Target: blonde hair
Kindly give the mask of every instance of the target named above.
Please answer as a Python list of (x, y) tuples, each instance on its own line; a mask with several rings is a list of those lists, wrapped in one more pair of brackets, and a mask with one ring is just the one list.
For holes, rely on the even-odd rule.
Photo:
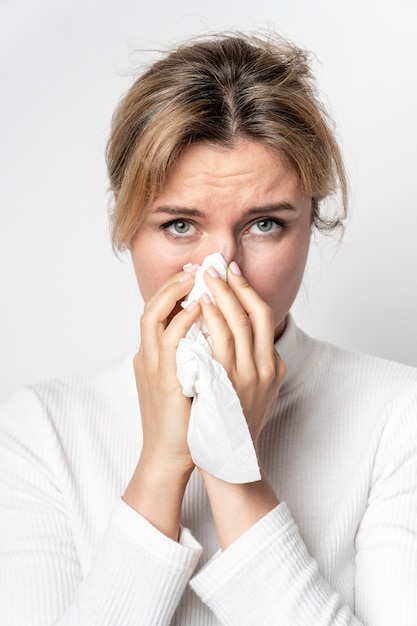
[[(156, 62), (136, 80), (119, 104), (114, 114), (106, 154), (110, 183), (116, 199), (112, 214), (112, 241), (116, 251), (126, 248), (141, 225), (148, 205), (160, 192), (183, 150), (192, 143), (204, 142), (231, 147), (242, 137), (256, 139), (287, 156), (299, 175), (305, 193), (312, 198), (312, 222), (321, 230), (329, 230), (340, 226), (346, 214), (348, 189), (343, 161), (333, 130), (333, 125), (318, 97), (306, 52), (282, 38), (229, 34), (215, 36), (181, 45)], [(341, 194), (340, 214), (326, 217), (321, 212), (321, 201), (337, 192)]]

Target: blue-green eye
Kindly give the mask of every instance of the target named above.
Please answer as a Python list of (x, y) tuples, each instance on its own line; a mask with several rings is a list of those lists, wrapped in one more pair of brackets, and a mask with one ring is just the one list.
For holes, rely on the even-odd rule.
[(196, 231), (195, 227), (187, 220), (179, 219), (175, 219), (161, 225), (162, 230), (163, 230), (170, 236), (178, 238), (193, 235)]
[(184, 221), (180, 220), (178, 220), (171, 224), (173, 230), (178, 234), (180, 235), (185, 234), (190, 230), (190, 226), (189, 222)]
[(279, 222), (275, 219), (269, 218), (262, 218), (253, 223), (249, 229), (249, 233), (254, 235), (271, 234), (278, 232), (284, 227), (284, 224)]
[(269, 232), (277, 225), (272, 220), (268, 219), (259, 220), (256, 224), (257, 227), (260, 232)]

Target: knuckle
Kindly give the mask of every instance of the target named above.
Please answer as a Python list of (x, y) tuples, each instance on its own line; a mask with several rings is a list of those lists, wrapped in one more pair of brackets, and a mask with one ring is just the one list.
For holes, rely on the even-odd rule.
[(225, 352), (231, 354), (234, 350), (234, 340), (233, 335), (229, 332), (225, 332), (224, 335), (222, 343), (223, 343), (224, 348)]
[(144, 366), (148, 359), (147, 358), (147, 352), (142, 342), (141, 343), (138, 350), (135, 354), (133, 358), (133, 360), (134, 366), (139, 368)]
[(240, 280), (239, 287), (243, 289), (252, 289), (251, 285), (249, 283), (246, 278), (242, 276)]
[(244, 386), (256, 384), (258, 379), (258, 373), (254, 365), (249, 363), (237, 368), (240, 381), (242, 382)]
[(243, 273), (235, 274), (234, 272), (230, 272), (230, 267), (228, 273), (228, 278), (227, 283), (231, 285), (233, 289), (248, 289), (253, 290), (252, 287)]
[(150, 298), (149, 300), (145, 301), (143, 309), (143, 313), (142, 317), (148, 313), (152, 306), (154, 298)]
[(277, 370), (275, 362), (271, 359), (263, 365), (262, 370), (262, 379), (266, 382), (272, 383), (275, 379), (277, 374)]
[(240, 311), (235, 317), (235, 323), (242, 328), (251, 328), (251, 322), (248, 316), (245, 311)]
[(136, 368), (140, 367), (142, 358), (142, 351), (141, 347), (138, 352), (136, 352), (133, 358), (133, 364), (135, 368)]
[(141, 369), (141, 365), (140, 360), (138, 355), (137, 353), (134, 357), (133, 361), (133, 365), (136, 382), (138, 382), (138, 380), (139, 374), (142, 368)]
[(277, 386), (277, 384), (280, 385), (280, 381), (278, 380), (276, 368), (271, 364), (263, 367), (259, 374), (259, 381), (260, 387), (267, 391)]
[(147, 328), (150, 324), (149, 304), (145, 304), (144, 310), (142, 315), (140, 318), (140, 326), (142, 329)]
[(287, 371), (287, 367), (284, 362), (274, 350), (270, 358), (266, 358), (262, 363), (260, 373), (260, 377), (266, 386), (272, 386), (276, 383), (280, 386), (286, 375)]
[[(229, 371), (231, 361), (235, 352), (235, 347), (234, 338), (232, 334), (227, 330), (223, 330), (222, 335), (212, 336), (213, 345), (212, 343), (212, 353), (214, 358), (222, 363)], [(226, 367), (226, 363), (229, 365)], [(228, 373), (231, 374), (230, 370)]]

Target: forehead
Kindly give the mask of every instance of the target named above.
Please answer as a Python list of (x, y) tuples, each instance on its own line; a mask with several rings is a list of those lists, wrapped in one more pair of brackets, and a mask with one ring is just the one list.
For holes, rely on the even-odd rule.
[(266, 196), (277, 194), (288, 193), (293, 196), (301, 194), (301, 186), (298, 175), (286, 157), (266, 146), (260, 141), (244, 139), (231, 148), (227, 148), (207, 143), (200, 143), (189, 146), (182, 153), (161, 191), (151, 204), (155, 206), (174, 197), (179, 200), (183, 197), (198, 197), (204, 195), (210, 199), (230, 195), (241, 197), (248, 196)]

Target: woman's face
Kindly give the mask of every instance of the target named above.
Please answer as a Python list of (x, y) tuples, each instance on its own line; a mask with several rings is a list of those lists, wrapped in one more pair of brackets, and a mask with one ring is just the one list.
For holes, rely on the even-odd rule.
[(239, 264), (243, 274), (251, 285), (273, 310), (277, 337), (284, 327), (286, 317), (299, 289), (307, 258), (311, 233), (311, 198), (303, 194), (298, 175), (285, 159), (258, 141), (246, 139), (229, 149), (204, 143), (193, 145), (185, 150), (161, 193), (150, 206), (143, 225), (132, 240), (131, 253), (140, 290), (145, 302), (170, 277), (188, 263), (201, 263), (206, 255), (220, 251), (228, 263), (233, 260)]

